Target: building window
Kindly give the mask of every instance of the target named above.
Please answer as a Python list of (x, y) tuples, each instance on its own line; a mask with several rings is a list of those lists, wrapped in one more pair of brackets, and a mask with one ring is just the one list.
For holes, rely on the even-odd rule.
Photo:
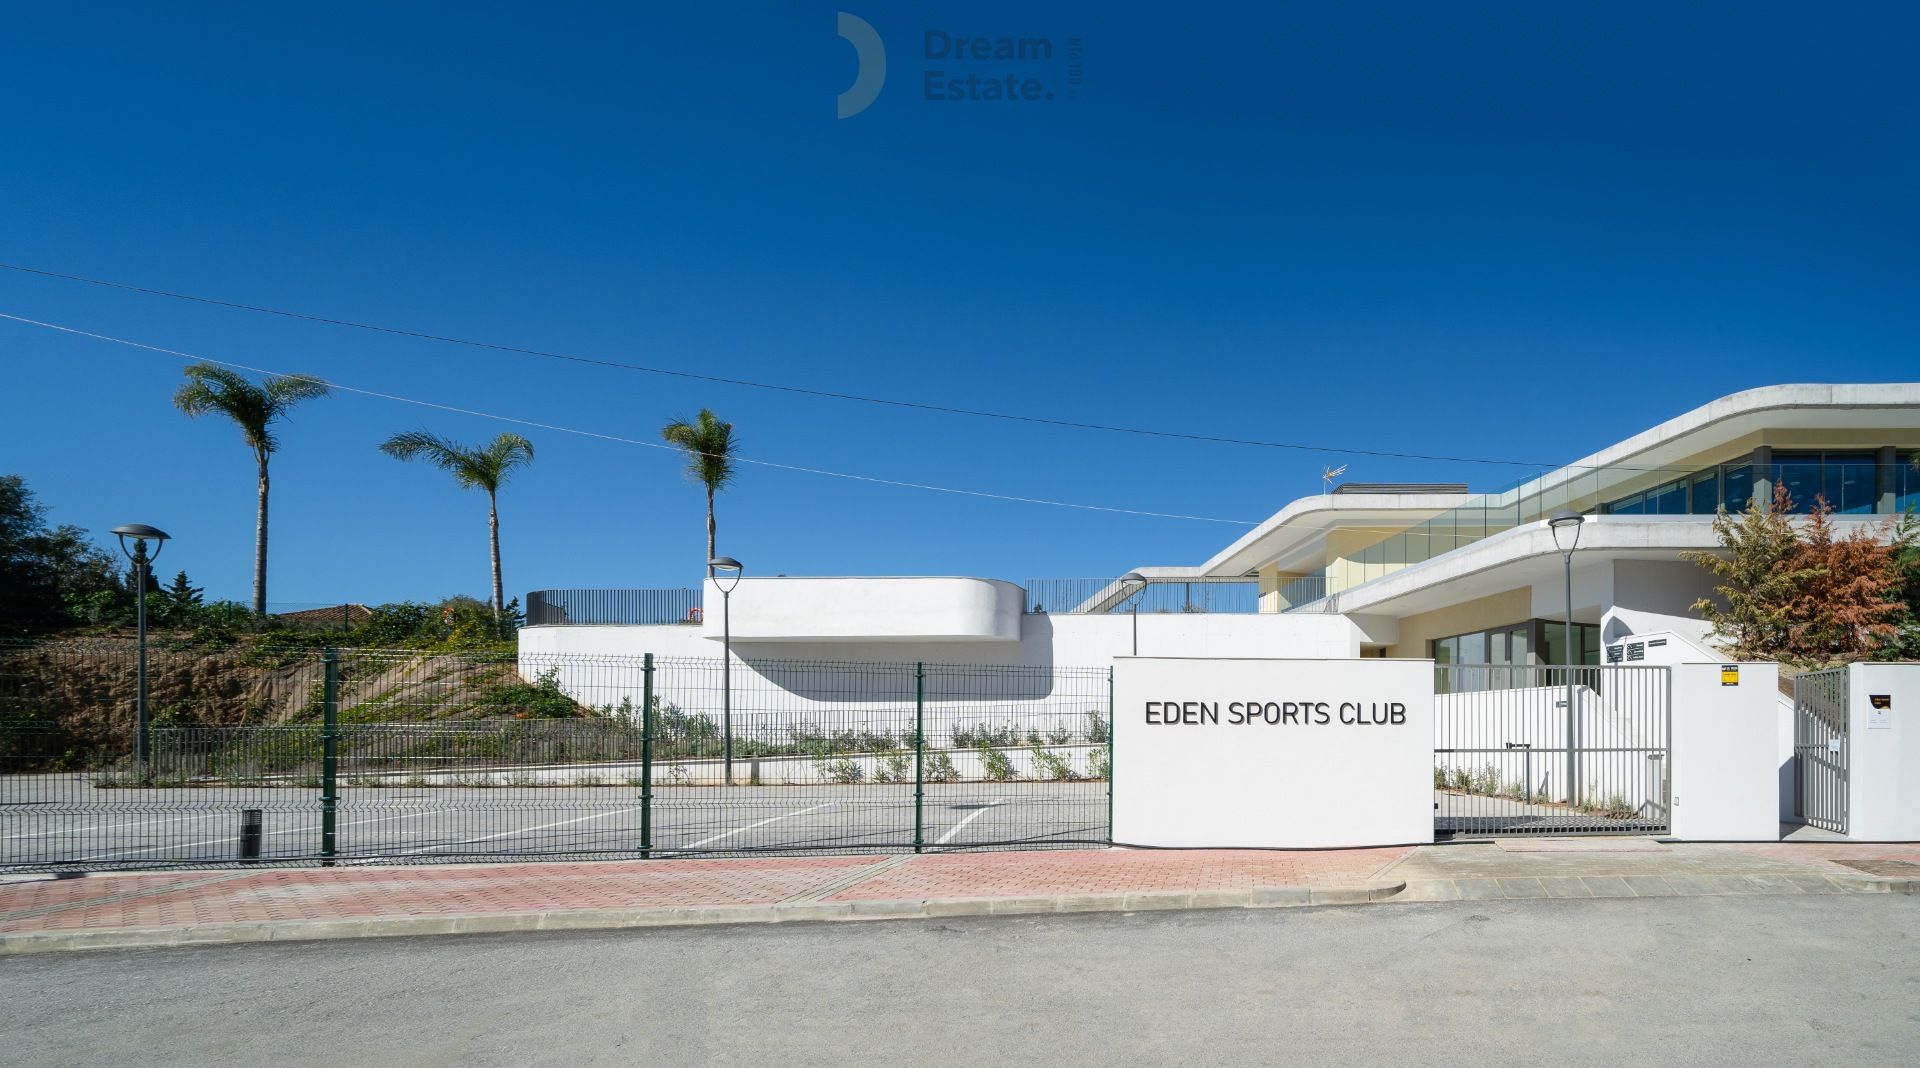
[[(1431, 656), (1442, 669), (1437, 672), (1438, 692), (1471, 692), (1549, 685), (1548, 673), (1531, 669), (1566, 663), (1559, 652), (1564, 645), (1564, 623), (1535, 619), (1519, 623), (1438, 639), (1430, 643)], [(1580, 664), (1598, 664), (1600, 655), (1600, 628), (1596, 625), (1575, 623), (1575, 636), (1580, 645)]]

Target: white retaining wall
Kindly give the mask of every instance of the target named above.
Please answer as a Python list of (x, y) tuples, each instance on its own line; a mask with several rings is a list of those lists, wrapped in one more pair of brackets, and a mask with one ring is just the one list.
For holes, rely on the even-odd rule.
[[(1920, 664), (1856, 664), (1849, 667), (1848, 690), (1849, 801), (1848, 838), (1864, 841), (1920, 841)], [(1887, 697), (1890, 707), (1882, 711), (1872, 707), (1873, 695)]]

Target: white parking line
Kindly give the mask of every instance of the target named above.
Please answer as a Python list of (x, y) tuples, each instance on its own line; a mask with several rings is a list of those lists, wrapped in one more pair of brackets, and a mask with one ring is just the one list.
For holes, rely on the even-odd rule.
[(211, 818), (222, 813), (201, 813), (192, 815), (127, 823), (110, 822), (98, 823), (81, 828), (59, 828), (57, 832), (44, 832), (25, 834), (9, 835), (0, 840), (10, 840), (45, 837), (53, 833), (71, 836), (80, 836), (89, 832), (105, 828), (115, 829)]
[[(220, 838), (184, 843), (169, 843), (141, 849), (123, 849), (81, 858), (76, 861), (63, 861), (60, 863), (71, 863), (133, 855), (170, 849), (195, 847), (237, 841), (239, 835), (230, 835)], [(400, 819), (415, 818), (432, 813), (425, 811), (399, 815), (352, 821), (336, 825), (336, 830), (340, 828)], [(279, 830), (264, 832), (263, 838), (296, 833), (319, 833), (319, 825), (317, 821), (313, 823)]]
[(398, 855), (412, 855), (479, 843), (496, 839), (531, 833), (542, 830), (632, 813), (637, 810), (630, 808), (620, 808), (606, 812), (524, 828), (516, 828), (494, 834), (443, 845), (437, 845), (409, 851)]
[(991, 808), (1002, 804), (1003, 800), (994, 800), (983, 805), (965, 817), (947, 832), (936, 840), (936, 844), (944, 844), (948, 842), (970, 823)]
[(690, 843), (664, 852), (676, 852), (690, 850), (708, 844), (726, 839), (753, 829), (789, 818), (817, 811), (834, 806), (836, 802), (827, 803), (765, 819)]

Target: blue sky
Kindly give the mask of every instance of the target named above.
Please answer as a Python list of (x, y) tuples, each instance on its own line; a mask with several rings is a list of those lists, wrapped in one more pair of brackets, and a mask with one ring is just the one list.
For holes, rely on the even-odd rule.
[[(871, 109), (836, 121), (832, 99), (854, 80), (853, 50), (834, 33), (836, 5), (359, 5), (17, 10), (1, 43), (0, 260), (210, 296), (661, 367), (1017, 413), (1340, 447), (1561, 463), (1728, 391), (1774, 382), (1910, 380), (1920, 328), (1920, 106), (1910, 52), (1920, 20), (1909, 5), (1405, 4), (1118, 5), (843, 3), (887, 42), (889, 79)], [(650, 441), (667, 418), (708, 406), (735, 422), (747, 457), (1020, 496), (1251, 522), (1318, 486), (1323, 465), (1350, 462), (1350, 479), (1509, 482), (1525, 468), (1325, 455), (1013, 424), (710, 384), (368, 334), (0, 271), (0, 311), (422, 400)], [(0, 469), (23, 474), (63, 523), (153, 522), (176, 535), (161, 570), (184, 566), (216, 596), (244, 598), (251, 567), (252, 462), (233, 428), (171, 411), (181, 360), (0, 321), (7, 394)], [(1025, 577), (1112, 574), (1134, 565), (1199, 563), (1243, 528), (970, 498), (749, 466), (719, 506), (721, 547), (760, 574), (930, 573)], [(380, 601), (485, 592), (484, 498), (375, 450), (387, 433), (416, 427), (479, 441), (502, 425), (345, 393), (298, 412), (274, 462), (273, 601)], [(539, 459), (502, 498), (508, 588), (692, 585), (704, 551), (702, 498), (671, 453), (530, 429)], [(1065, 64), (931, 61), (925, 33), (1081, 41), (1079, 100), (928, 102), (926, 71), (1018, 73), (1064, 89)]]

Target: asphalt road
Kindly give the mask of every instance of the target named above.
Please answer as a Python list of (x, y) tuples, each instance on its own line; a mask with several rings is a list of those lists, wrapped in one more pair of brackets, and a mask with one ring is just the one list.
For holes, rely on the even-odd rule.
[(412, 1065), (961, 1065), (1318, 1065), (1525, 1066), (1912, 1064), (1920, 1024), (1920, 899), (1895, 895), (1445, 903), (1338, 908), (645, 930), (603, 933), (364, 940), (0, 957), (6, 1062), (23, 1065), (407, 1064)]
[[(0, 867), (109, 867), (228, 861), (239, 855), (241, 811), (254, 807), (262, 811), (262, 857), (270, 860), (317, 856), (321, 844), (318, 791), (300, 788), (107, 790), (48, 775), (40, 785), (14, 780), (0, 809)], [(643, 841), (638, 789), (625, 787), (520, 787), (344, 788), (336, 819), (338, 849), (343, 857), (423, 860), (522, 855), (582, 856), (638, 850)], [(658, 787), (652, 815), (652, 839), (656, 852), (847, 851), (911, 847), (915, 820), (912, 786), (871, 784), (854, 786)], [(1101, 840), (1107, 831), (1105, 783), (929, 783), (921, 820), (926, 843), (958, 847), (1016, 840), (1036, 846)]]

